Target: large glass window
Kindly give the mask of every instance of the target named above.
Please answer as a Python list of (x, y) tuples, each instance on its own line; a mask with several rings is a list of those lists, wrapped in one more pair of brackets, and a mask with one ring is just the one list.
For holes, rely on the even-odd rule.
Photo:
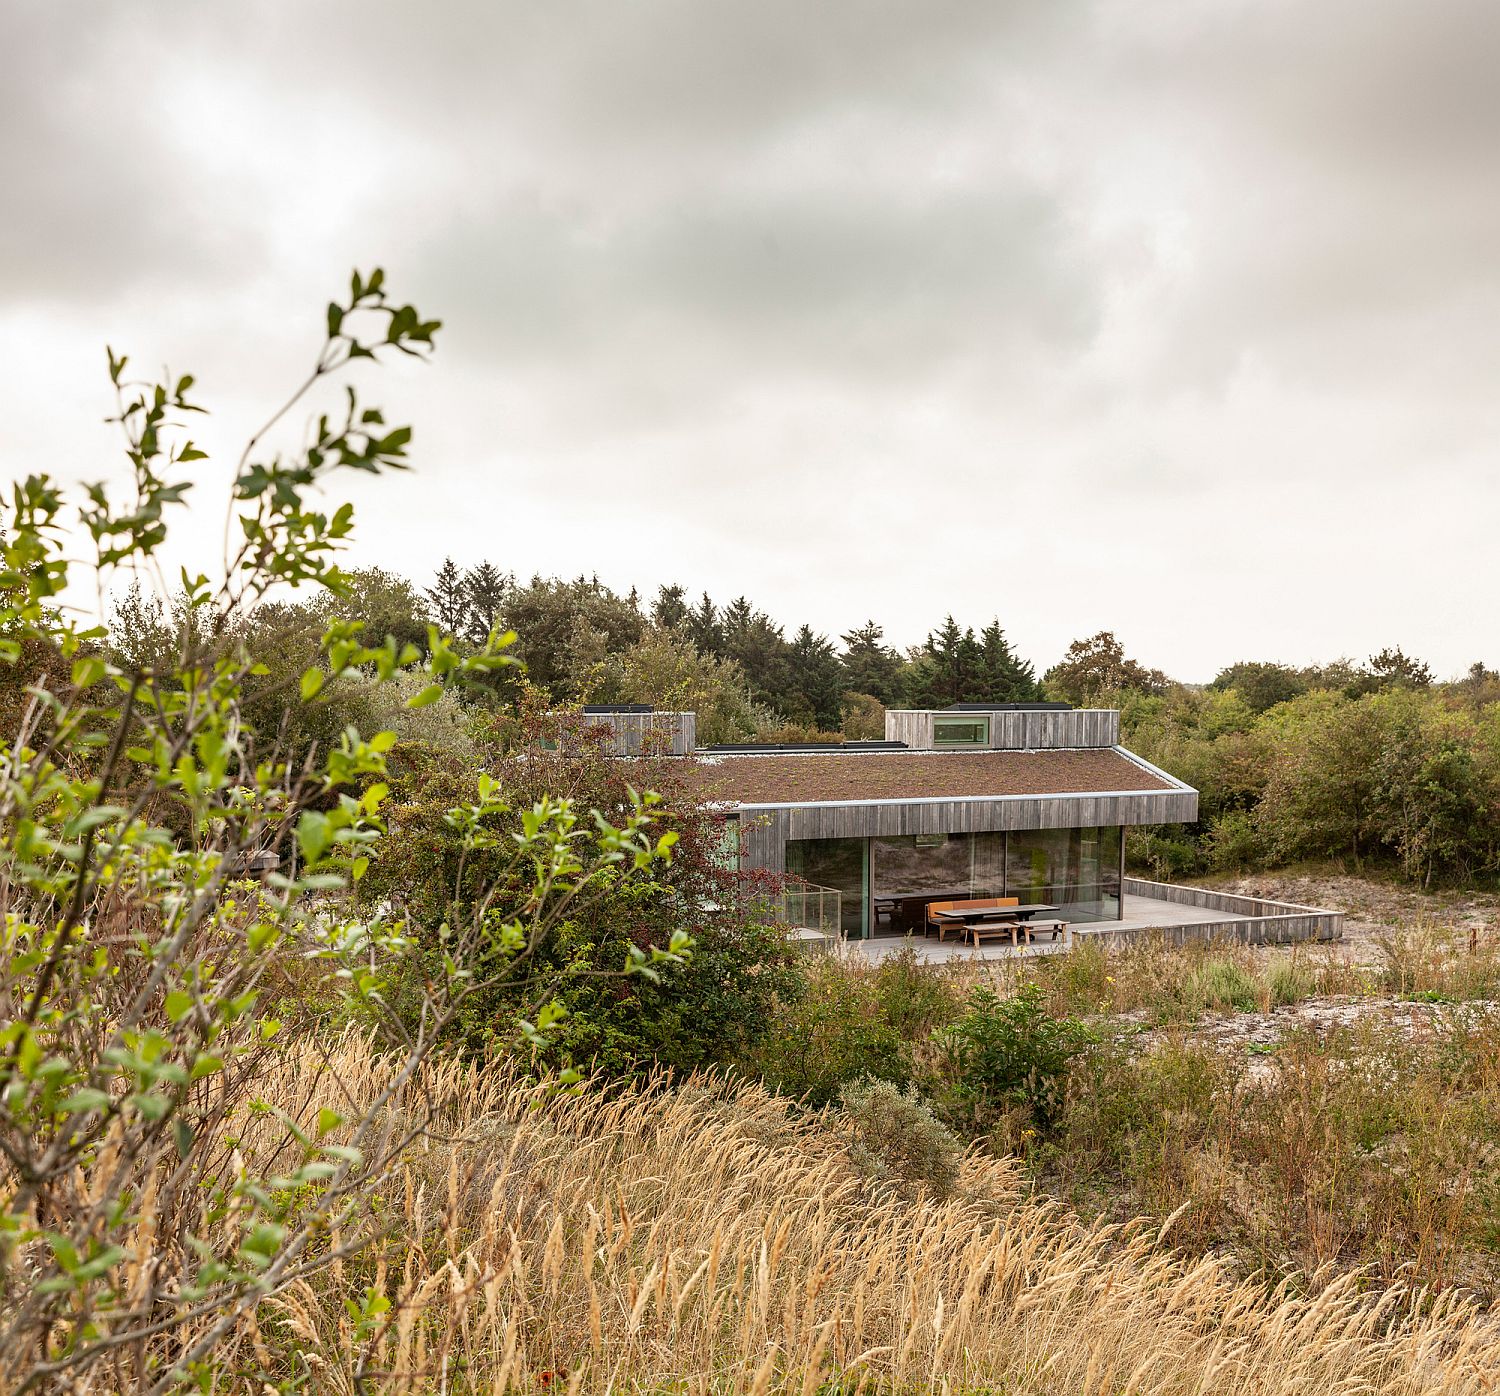
[(865, 911), (867, 900), (867, 840), (860, 838), (837, 839), (791, 840), (786, 844), (786, 872), (817, 886), (834, 889), (842, 893), (840, 914), (842, 930), (847, 937), (858, 938), (865, 935)]
[(1092, 921), (1119, 917), (1119, 830), (1115, 827), (1019, 831), (1009, 834), (1006, 873), (1006, 894), (1019, 896), (1022, 902), (1057, 905), (1063, 918), (1073, 921)]
[(877, 837), (871, 839), (870, 874), (875, 933), (921, 933), (928, 901), (1000, 896), (1004, 873), (1004, 833), (995, 833)]
[(988, 747), (990, 738), (990, 719), (986, 715), (966, 715), (960, 716), (935, 716), (933, 726), (933, 741), (935, 747), (962, 747), (967, 746)]

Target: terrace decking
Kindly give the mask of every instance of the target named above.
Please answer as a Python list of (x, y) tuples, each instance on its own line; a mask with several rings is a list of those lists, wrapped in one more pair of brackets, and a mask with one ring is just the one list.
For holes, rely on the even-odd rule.
[[(1124, 892), (1123, 920), (1079, 923), (1070, 930), (1075, 940), (1100, 936), (1107, 941), (1160, 932), (1175, 942), (1231, 939), (1253, 944), (1287, 943), (1295, 941), (1340, 939), (1343, 932), (1343, 913), (1199, 889), (1126, 878)], [(846, 951), (878, 962), (910, 945), (925, 964), (968, 959), (992, 960), (1066, 953), (1067, 944), (1043, 939), (1029, 946), (982, 945), (978, 948), (962, 943), (941, 943), (925, 937), (878, 936), (867, 940), (848, 942)]]

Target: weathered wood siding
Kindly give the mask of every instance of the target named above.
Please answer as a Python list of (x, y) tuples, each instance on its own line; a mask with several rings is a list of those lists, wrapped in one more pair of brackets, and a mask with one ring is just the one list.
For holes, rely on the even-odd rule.
[(1122, 882), (1123, 893), (1172, 903), (1231, 913), (1242, 919), (1161, 928), (1163, 933), (1172, 944), (1227, 939), (1250, 944), (1275, 944), (1309, 940), (1325, 941), (1343, 938), (1344, 915), (1340, 912), (1264, 899), (1127, 877)]
[(1342, 938), (1343, 916), (1337, 912), (1316, 914), (1292, 914), (1174, 925), (1153, 929), (1132, 928), (1116, 931), (1108, 929), (1108, 922), (1095, 925), (1074, 925), (1074, 936), (1098, 935), (1107, 937), (1111, 945), (1123, 944), (1146, 935), (1161, 935), (1169, 945), (1178, 946), (1194, 943), (1232, 942), (1251, 945), (1286, 944), (1309, 941), (1329, 941)]
[(608, 754), (619, 756), (639, 756), (648, 751), (652, 754), (683, 756), (690, 754), (696, 746), (696, 717), (694, 712), (655, 712), (639, 713), (581, 714), (579, 720), (582, 725), (589, 727), (609, 727), (615, 736)]
[(827, 804), (741, 809), (741, 852), (743, 866), (784, 871), (784, 846), (788, 840), (874, 837), (1189, 822), (1197, 818), (1197, 791), (1168, 790), (1133, 794), (1009, 797), (990, 799), (891, 801), (857, 804)]
[(914, 750), (930, 750), (933, 746), (933, 713), (928, 711), (910, 710), (887, 710), (885, 717), (885, 736), (887, 741), (901, 741)]
[[(1120, 720), (1118, 711), (1111, 710), (977, 712), (971, 716), (990, 718), (990, 748), (1009, 750), (1036, 750), (1113, 747), (1119, 743)], [(934, 749), (934, 717), (943, 715), (968, 717), (972, 714), (945, 714), (922, 710), (891, 710), (886, 713), (886, 739), (905, 742), (913, 751)]]

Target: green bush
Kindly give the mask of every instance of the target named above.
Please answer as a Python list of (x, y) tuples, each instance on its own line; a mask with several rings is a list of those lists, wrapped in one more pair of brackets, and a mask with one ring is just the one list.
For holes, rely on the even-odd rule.
[(1061, 1106), (1069, 1072), (1076, 1057), (1097, 1040), (1093, 1031), (1075, 1019), (1050, 1017), (1042, 991), (1034, 984), (1026, 984), (1011, 998), (1002, 998), (987, 988), (974, 989), (963, 1017), (937, 1034), (949, 1111), (972, 1128), (986, 1129), (1003, 1113), (1020, 1109), (1040, 1131), (1049, 1128)]
[(964, 1146), (935, 1116), (927, 1103), (912, 1086), (904, 1091), (889, 1081), (870, 1077), (844, 1084), (839, 1094), (840, 1107), (852, 1130), (851, 1156), (860, 1172), (870, 1180), (908, 1195), (924, 1189), (940, 1199), (949, 1195), (957, 1181)]
[(1316, 987), (1316, 977), (1313, 972), (1293, 959), (1279, 959), (1272, 964), (1266, 974), (1266, 984), (1270, 1001), (1273, 1006), (1283, 1006), (1296, 1003), (1312, 995)]
[[(730, 1064), (754, 1049), (773, 1025), (777, 1001), (801, 989), (803, 965), (779, 928), (729, 913), (707, 914), (685, 903), (663, 879), (622, 880), (597, 906), (559, 928), (556, 940), (544, 948), (543, 958), (574, 969), (556, 996), (569, 1015), (551, 1031), (541, 1058), (550, 1067), (571, 1064), (618, 1078), (664, 1065), (680, 1072)], [(684, 963), (663, 968), (654, 980), (639, 976), (627, 981), (601, 974), (632, 947), (668, 942), (674, 931), (690, 927), (696, 939), (693, 956)], [(506, 998), (487, 1005), (476, 1023), (480, 1036), (497, 1031), (513, 1041)]]
[(797, 992), (781, 996), (774, 1024), (748, 1062), (772, 1090), (803, 1098), (818, 1107), (831, 1102), (845, 1083), (869, 1076), (905, 1085), (911, 1074), (907, 1044), (886, 1018), (874, 974), (854, 972), (832, 960), (815, 960), (808, 963), (806, 979)]
[(962, 1002), (952, 980), (935, 967), (921, 963), (912, 947), (908, 946), (881, 962), (875, 972), (875, 988), (885, 1020), (908, 1044), (928, 1040), (933, 1030), (954, 1021), (961, 1009)]

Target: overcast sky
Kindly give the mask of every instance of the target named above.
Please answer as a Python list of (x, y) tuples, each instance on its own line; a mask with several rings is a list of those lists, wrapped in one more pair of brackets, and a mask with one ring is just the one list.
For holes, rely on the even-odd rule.
[(354, 266), (385, 265), (393, 291), (446, 322), (433, 363), (379, 374), (369, 389), (415, 431), (416, 473), (353, 488), (361, 523), (354, 558), (426, 578), (442, 559), (600, 578), (621, 591), (676, 580), (723, 601), (744, 592), (782, 621), (837, 634), (873, 615), (905, 646), (949, 611), (977, 627), (997, 614), (1022, 652), (1045, 668), (1073, 638), (1108, 627), (1141, 659), (1191, 681), (1248, 656), (1302, 662), (1399, 644), (1445, 674), (1500, 657), (1492, 610), (1500, 575), (1500, 6), (1493, 0), (1143, 0), (1139, 3), (751, 0), (216, 4), (8, 0), (0, 14), (0, 350), (4, 473), (95, 479), (112, 467), (102, 344), (197, 375), (212, 416), (202, 506), (180, 542), (183, 559), (208, 564), (219, 529), (210, 486), (316, 350), (324, 304)]

